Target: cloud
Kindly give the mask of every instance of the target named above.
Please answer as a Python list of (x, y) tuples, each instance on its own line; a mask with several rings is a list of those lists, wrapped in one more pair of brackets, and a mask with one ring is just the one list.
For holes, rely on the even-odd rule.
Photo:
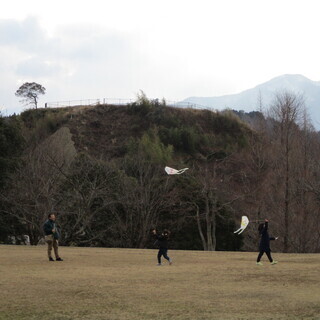
[(33, 17), (29, 17), (22, 21), (4, 19), (6, 20), (0, 20), (0, 46), (13, 46), (18, 48), (26, 52), (32, 52), (36, 50), (42, 49), (46, 44), (46, 36), (44, 32), (41, 28), (39, 24), (37, 19)]
[(39, 60), (41, 59), (35, 57), (20, 62), (17, 66), (16, 70), (16, 74), (23, 77), (24, 78), (32, 78), (51, 77), (59, 74), (63, 71), (63, 67), (59, 64), (55, 62), (49, 61)]
[(74, 59), (83, 62), (107, 62), (113, 60), (119, 60), (126, 56), (133, 54), (134, 48), (134, 44), (131, 37), (127, 34), (121, 33), (111, 33), (107, 31), (103, 33), (95, 30), (87, 30), (82, 24), (71, 28), (67, 27), (59, 30), (59, 38), (64, 49), (59, 52), (60, 56), (66, 59)]
[[(194, 93), (202, 94), (203, 90), (208, 91), (213, 88), (212, 92), (220, 85), (208, 70), (214, 68), (214, 64), (208, 65), (204, 60), (209, 58), (211, 62), (216, 60), (208, 50), (196, 48), (191, 44), (191, 39), (184, 43), (186, 36), (182, 31), (183, 27), (179, 26), (178, 31), (173, 29), (170, 33), (162, 32), (168, 30), (168, 26), (152, 22), (151, 16), (146, 21), (139, 19), (139, 25), (144, 26), (145, 30), (125, 31), (116, 30), (110, 27), (102, 27), (94, 23), (71, 23), (67, 25), (61, 25), (48, 34), (36, 17), (29, 17), (22, 21), (14, 20), (0, 20), (0, 81), (6, 83), (6, 94), (0, 97), (0, 104), (8, 105), (13, 108), (11, 96), (24, 81), (35, 81), (43, 85), (48, 89), (44, 99), (48, 101), (94, 98), (132, 98), (141, 88), (152, 98), (184, 98)], [(133, 27), (136, 22), (132, 21)]]
[(81, 60), (92, 61), (95, 59), (102, 59), (119, 57), (132, 49), (132, 44), (129, 35), (114, 31), (110, 32), (96, 26), (80, 24), (76, 25), (59, 27), (54, 36), (49, 37), (39, 23), (37, 18), (30, 17), (22, 21), (10, 20), (0, 20), (0, 46), (6, 46), (20, 50), (22, 53), (36, 57), (40, 56), (51, 59)]
[(0, 81), (6, 84), (6, 89), (1, 92), (0, 105), (16, 110), (17, 108), (12, 96), (17, 88), (25, 81), (35, 81), (40, 83), (48, 89), (45, 98), (50, 101), (63, 100), (71, 98), (76, 99), (104, 96), (117, 94), (122, 97), (125, 91), (132, 93), (132, 73), (139, 73), (139, 64), (135, 63), (141, 59), (140, 54), (134, 49), (134, 38), (127, 33), (111, 31), (92, 25), (81, 24), (61, 27), (51, 36), (46, 33), (36, 18), (31, 17), (22, 21), (10, 20), (0, 20)]

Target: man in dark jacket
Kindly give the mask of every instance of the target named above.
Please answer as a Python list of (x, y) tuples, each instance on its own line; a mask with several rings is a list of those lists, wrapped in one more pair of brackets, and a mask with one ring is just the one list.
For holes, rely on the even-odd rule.
[(263, 254), (266, 253), (267, 256), (269, 260), (272, 265), (277, 264), (277, 261), (274, 261), (271, 256), (270, 241), (271, 240), (275, 240), (278, 238), (271, 237), (269, 236), (268, 231), (268, 222), (270, 222), (266, 219), (265, 218), (265, 222), (259, 225), (258, 230), (261, 237), (259, 245), (259, 254), (257, 258), (257, 265), (262, 265), (262, 263), (260, 261)]
[(167, 253), (168, 249), (168, 243), (169, 233), (171, 233), (167, 230), (164, 230), (162, 234), (160, 235), (158, 235), (156, 229), (153, 229), (152, 232), (155, 236), (157, 240), (156, 241), (159, 247), (159, 251), (157, 256), (158, 260), (158, 264), (156, 265), (160, 266), (162, 265), (161, 260), (162, 255), (166, 260), (168, 260), (170, 265), (172, 264), (172, 260), (168, 257)]
[(48, 219), (44, 224), (43, 228), (45, 236), (45, 241), (47, 242), (48, 246), (48, 255), (49, 261), (54, 261), (51, 254), (52, 254), (52, 248), (54, 249), (55, 257), (56, 257), (56, 261), (63, 261), (63, 259), (59, 256), (58, 249), (58, 240), (60, 236), (58, 228), (56, 226), (55, 221), (56, 219), (55, 214), (52, 213), (48, 215)]

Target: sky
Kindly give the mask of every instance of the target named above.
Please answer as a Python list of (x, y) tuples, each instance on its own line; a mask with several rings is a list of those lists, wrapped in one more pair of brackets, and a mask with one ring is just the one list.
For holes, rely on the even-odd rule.
[(195, 1), (165, 0), (160, 1), (148, 0), (63, 0), (50, 1), (28, 0), (9, 0), (0, 10), (0, 110), (4, 113), (20, 112), (25, 109), (14, 93), (25, 82), (38, 82), (46, 88), (46, 94), (38, 101), (41, 107), (46, 102), (104, 98), (134, 99), (141, 89), (151, 98), (165, 98), (172, 101), (179, 101), (191, 96), (216, 96), (241, 92), (283, 74), (301, 74), (315, 81), (320, 81), (320, 44), (319, 40), (320, 20), (318, 16), (320, 4), (318, 0), (199, 0)]

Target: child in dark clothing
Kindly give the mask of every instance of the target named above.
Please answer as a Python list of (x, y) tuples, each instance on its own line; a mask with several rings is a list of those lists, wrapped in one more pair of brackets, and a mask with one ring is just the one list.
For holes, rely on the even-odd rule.
[(159, 247), (159, 251), (157, 256), (158, 260), (158, 266), (161, 266), (161, 258), (162, 256), (167, 260), (169, 261), (169, 265), (173, 264), (172, 263), (172, 260), (168, 257), (167, 253), (168, 249), (168, 241), (170, 232), (168, 230), (164, 230), (162, 234), (160, 235), (158, 235), (156, 229), (153, 229), (152, 232), (155, 236), (157, 240), (156, 241)]
[(263, 264), (259, 261), (265, 252), (269, 260), (272, 265), (277, 264), (277, 261), (274, 261), (271, 256), (270, 241), (271, 240), (275, 240), (278, 238), (271, 237), (269, 236), (268, 231), (268, 222), (270, 222), (266, 219), (265, 218), (265, 223), (260, 224), (258, 228), (259, 233), (261, 236), (260, 242), (259, 245), (259, 254), (257, 258), (257, 265), (261, 265)]

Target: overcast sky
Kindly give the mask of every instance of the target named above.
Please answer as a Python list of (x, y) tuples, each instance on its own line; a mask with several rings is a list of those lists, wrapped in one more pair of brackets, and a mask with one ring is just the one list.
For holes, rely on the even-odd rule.
[(236, 93), (254, 86), (282, 74), (302, 74), (313, 80), (320, 80), (319, 0), (266, 0), (200, 0), (194, 1), (164, 0), (160, 1), (146, 0), (92, 0), (88, 1), (58, 0), (53, 1), (23, 0), (9, 0), (0, 9), (0, 107), (9, 113), (22, 111), (22, 107), (14, 93), (22, 83), (35, 81), (46, 87), (48, 93), (39, 101), (42, 106), (46, 101), (73, 100), (93, 98), (134, 98), (141, 88), (150, 98), (165, 98), (169, 100), (181, 100), (190, 96), (213, 96)]

